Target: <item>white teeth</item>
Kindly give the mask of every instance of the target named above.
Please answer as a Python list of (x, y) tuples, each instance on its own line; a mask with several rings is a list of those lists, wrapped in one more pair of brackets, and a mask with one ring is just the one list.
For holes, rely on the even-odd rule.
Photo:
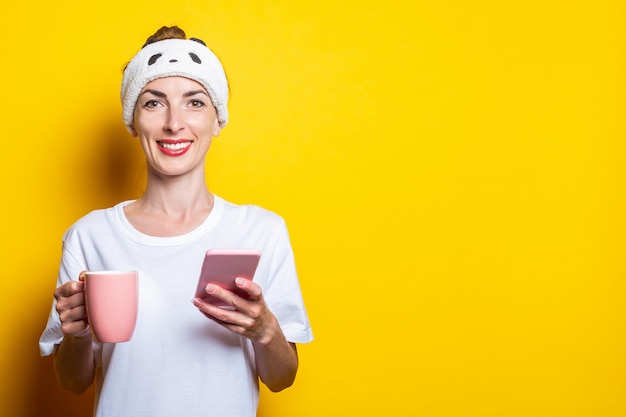
[(179, 150), (185, 148), (189, 146), (191, 142), (168, 143), (167, 143), (161, 142), (160, 145), (165, 148), (171, 150)]

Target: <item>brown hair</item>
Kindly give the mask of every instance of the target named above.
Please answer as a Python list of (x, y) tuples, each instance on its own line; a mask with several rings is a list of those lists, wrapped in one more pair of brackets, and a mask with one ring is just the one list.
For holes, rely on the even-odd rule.
[(177, 26), (164, 26), (159, 29), (152, 35), (148, 37), (143, 47), (149, 44), (163, 40), (170, 39), (186, 39), (186, 35), (184, 31)]

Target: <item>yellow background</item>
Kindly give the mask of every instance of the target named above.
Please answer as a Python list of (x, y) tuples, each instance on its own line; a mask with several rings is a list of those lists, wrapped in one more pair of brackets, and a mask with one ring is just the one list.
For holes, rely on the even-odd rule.
[(202, 37), (223, 60), (231, 83), (231, 123), (214, 143), (207, 173), (212, 191), (234, 202), (259, 204), (284, 216), (290, 228), (302, 285), (316, 340), (300, 347), (301, 367), (295, 387), (275, 395), (263, 389), (259, 416), (626, 416), (626, 157), (624, 113), (626, 109), (626, 7), (622, 1), (401, 1), (210, 1), (116, 0), (107, 2), (63, 1), (14, 2), (4, 8), (0, 60), (2, 68), (2, 241), (0, 380), (0, 415), (11, 417), (89, 415), (93, 391), (80, 398), (64, 393), (55, 384), (50, 358), (39, 358), (37, 342), (48, 316), (60, 253), (61, 234), (87, 211), (138, 196), (143, 186), (143, 162), (139, 146), (124, 130), (118, 96), (122, 66), (159, 25), (180, 24), (190, 36)]

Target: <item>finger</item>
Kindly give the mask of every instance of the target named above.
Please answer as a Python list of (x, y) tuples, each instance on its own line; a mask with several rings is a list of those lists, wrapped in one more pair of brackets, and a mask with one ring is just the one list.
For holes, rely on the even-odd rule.
[(246, 305), (245, 303), (248, 297), (245, 293), (243, 297), (229, 290), (223, 288), (218, 285), (212, 284), (211, 283), (206, 286), (206, 293), (222, 301), (229, 306), (231, 310), (242, 310), (242, 311), (246, 309)]
[(59, 312), (59, 317), (62, 322), (66, 322), (83, 321), (87, 319), (86, 309), (84, 305), (79, 305), (72, 308), (68, 308), (63, 310)]
[(216, 284), (209, 283), (205, 288), (205, 292), (209, 295), (227, 303), (230, 304), (230, 301), (232, 293)]
[(220, 307), (213, 304), (205, 301), (199, 298), (194, 298), (192, 301), (195, 306), (207, 317), (215, 321), (220, 324), (224, 325), (229, 324), (236, 324), (241, 318), (241, 313), (237, 312), (234, 310)]
[[(258, 338), (260, 333), (257, 321), (241, 309), (237, 310), (225, 309), (206, 302), (199, 298), (195, 298), (191, 301), (199, 309), (201, 313), (214, 322), (238, 335), (252, 339)], [(249, 306), (254, 303), (241, 299), (242, 302)]]
[(83, 325), (87, 323), (87, 315), (86, 310), (84, 305), (80, 305), (72, 308), (65, 309), (58, 311), (60, 320), (63, 325), (70, 325), (73, 323), (82, 323)]
[(88, 334), (89, 328), (88, 322), (85, 318), (84, 320), (77, 320), (62, 322), (61, 329), (65, 335), (74, 336), (83, 336)]
[(86, 276), (87, 270), (84, 270), (79, 273), (79, 281), (83, 282)]
[(246, 335), (246, 328), (238, 324), (222, 320), (207, 313), (203, 311), (202, 312), (205, 316), (212, 321), (230, 331), (239, 335), (244, 336)]
[[(78, 292), (68, 296), (58, 296), (56, 299), (56, 310), (58, 313), (61, 320), (67, 320), (69, 312), (76, 308), (85, 308), (85, 300), (83, 292)], [(86, 315), (84, 312), (82, 316)], [(71, 319), (72, 316), (68, 317)]]
[(78, 293), (82, 293), (84, 287), (84, 283), (80, 281), (69, 281), (64, 284), (56, 289), (54, 294), (56, 299), (59, 300), (59, 298), (64, 297), (66, 298)]
[(262, 290), (260, 286), (252, 281), (248, 279), (240, 277), (235, 278), (235, 285), (247, 294), (248, 294), (248, 299), (252, 301), (260, 301), (262, 298)]

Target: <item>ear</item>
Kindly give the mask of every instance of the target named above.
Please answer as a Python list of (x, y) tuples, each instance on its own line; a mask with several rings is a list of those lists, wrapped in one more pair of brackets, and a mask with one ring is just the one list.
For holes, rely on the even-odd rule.
[(215, 125), (213, 131), (213, 137), (218, 137), (221, 130), (221, 129), (219, 125), (219, 122), (216, 118), (215, 123)]
[(135, 126), (131, 126), (130, 128), (130, 132), (132, 136), (132, 137), (137, 138), (138, 136), (138, 135), (134, 127)]

